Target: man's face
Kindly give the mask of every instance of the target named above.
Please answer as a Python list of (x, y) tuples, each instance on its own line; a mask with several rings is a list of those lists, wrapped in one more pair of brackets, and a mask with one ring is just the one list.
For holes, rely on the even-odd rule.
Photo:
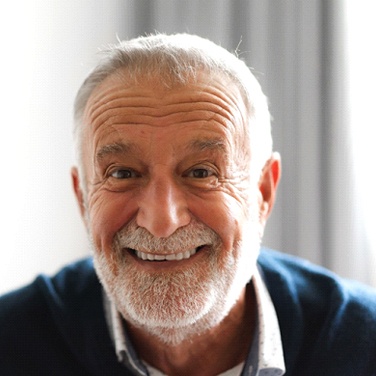
[[(108, 78), (94, 91), (87, 105), (84, 118), (83, 166), (87, 188), (84, 197), (86, 223), (91, 237), (96, 268), (107, 292), (125, 318), (135, 325), (146, 328), (168, 342), (179, 342), (195, 332), (210, 328), (223, 319), (242, 293), (247, 282), (251, 278), (258, 252), (262, 224), (258, 220), (263, 199), (258, 185), (259, 171), (256, 176), (250, 176), (249, 165), (250, 152), (245, 137), (246, 113), (240, 93), (234, 84), (213, 80), (200, 82), (171, 90), (161, 89), (156, 80), (129, 87), (118, 73)], [(170, 335), (176, 329), (189, 331), (180, 338)]]

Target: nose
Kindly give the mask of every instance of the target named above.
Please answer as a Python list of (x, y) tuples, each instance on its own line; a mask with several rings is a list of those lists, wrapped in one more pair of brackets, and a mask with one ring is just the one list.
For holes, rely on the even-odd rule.
[(136, 221), (139, 226), (145, 228), (156, 237), (161, 238), (165, 238), (170, 236), (179, 228), (188, 225), (191, 219), (184, 193), (174, 179), (163, 176), (157, 179), (153, 179), (143, 188), (138, 200), (138, 211)]

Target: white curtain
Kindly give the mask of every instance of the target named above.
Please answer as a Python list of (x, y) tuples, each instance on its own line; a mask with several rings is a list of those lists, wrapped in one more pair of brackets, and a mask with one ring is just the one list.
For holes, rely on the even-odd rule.
[[(75, 92), (94, 61), (97, 48), (117, 40), (153, 32), (188, 32), (207, 37), (231, 50), (239, 49), (242, 57), (253, 69), (270, 100), (275, 148), (282, 154), (283, 172), (277, 203), (267, 228), (264, 244), (283, 251), (301, 256), (341, 274), (376, 286), (374, 213), (376, 212), (374, 167), (375, 163), (373, 130), (375, 126), (371, 93), (354, 109), (353, 104), (363, 93), (357, 85), (360, 74), (353, 71), (352, 63), (358, 62), (364, 78), (371, 87), (373, 65), (363, 63), (354, 57), (352, 46), (358, 46), (356, 57), (360, 55), (360, 40), (364, 41), (372, 22), (364, 23), (363, 37), (354, 38), (354, 9), (363, 10), (357, 17), (362, 19), (372, 1), (314, 0), (102, 0), (94, 2), (89, 0), (24, 0), (19, 3), (0, 5), (2, 53), (1, 67), (5, 77), (3, 91), (8, 94), (2, 108), (4, 146), (0, 149), (2, 178), (0, 193), (3, 251), (0, 255), (0, 292), (27, 282), (38, 272), (52, 273), (66, 262), (87, 254), (85, 232), (79, 217), (69, 181), (69, 168), (72, 163), (71, 126), (71, 108)], [(362, 122), (362, 129), (357, 125), (359, 114), (370, 114)], [(375, 44), (370, 36), (365, 59)], [(368, 153), (364, 153), (363, 142), (368, 144)]]
[[(375, 167), (376, 157), (374, 151), (376, 135), (375, 105), (376, 69), (376, 45), (375, 41), (376, 25), (374, 17), (376, 13), (376, 3), (372, 0), (360, 0), (355, 2), (351, 0), (346, 0), (344, 7), (345, 59), (348, 72), (348, 86), (346, 91), (349, 107), (348, 118), (351, 155), (350, 159), (353, 175), (353, 190), (351, 198), (356, 211), (352, 220), (353, 224), (352, 231), (355, 241), (349, 265), (356, 265), (356, 275), (364, 275), (364, 281), (376, 286), (376, 180)], [(341, 259), (341, 255), (337, 253), (338, 258), (334, 255), (333, 259)]]

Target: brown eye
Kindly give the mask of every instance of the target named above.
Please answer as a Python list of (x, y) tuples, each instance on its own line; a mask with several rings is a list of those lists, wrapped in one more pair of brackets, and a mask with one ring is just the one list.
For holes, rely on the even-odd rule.
[(192, 176), (195, 178), (207, 178), (209, 176), (209, 172), (207, 170), (203, 169), (195, 169), (197, 170), (192, 171)]
[(194, 168), (196, 169), (192, 169), (187, 175), (189, 177), (197, 179), (204, 179), (210, 177), (214, 175), (214, 173), (212, 170), (204, 168)]
[(116, 179), (128, 179), (132, 178), (137, 177), (137, 175), (133, 170), (129, 169), (119, 169), (112, 171), (110, 174), (110, 176)]

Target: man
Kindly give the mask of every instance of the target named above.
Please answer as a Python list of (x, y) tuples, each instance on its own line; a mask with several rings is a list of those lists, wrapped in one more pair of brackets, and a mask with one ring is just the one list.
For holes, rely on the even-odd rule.
[(82, 85), (75, 102), (76, 138), (79, 167), (71, 169), (74, 189), (90, 240), (94, 263), (84, 260), (67, 267), (54, 277), (41, 276), (31, 285), (0, 299), (0, 374), (9, 375), (293, 375), (376, 375), (376, 295), (371, 289), (343, 281), (326, 271), (290, 257), (266, 250), (259, 251), (264, 227), (274, 203), (280, 174), (280, 157), (273, 152), (267, 101), (254, 77), (242, 61), (220, 47), (202, 38), (188, 35), (154, 35), (120, 43), (111, 49)]

